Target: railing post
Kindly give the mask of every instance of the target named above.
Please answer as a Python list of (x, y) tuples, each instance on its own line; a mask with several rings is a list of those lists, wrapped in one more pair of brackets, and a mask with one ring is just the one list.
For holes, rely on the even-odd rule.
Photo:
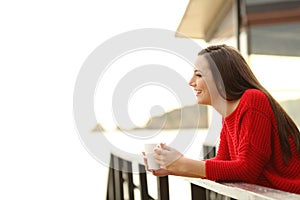
[[(205, 189), (205, 188), (200, 187), (193, 184), (191, 184), (191, 189), (192, 199), (202, 199), (207, 200), (205, 199), (210, 199), (210, 191)], [(204, 143), (203, 148), (203, 155), (204, 159), (207, 159), (215, 157), (216, 153), (216, 148), (213, 146), (205, 145)]]
[[(132, 162), (121, 158), (112, 154), (111, 155), (110, 160), (110, 164), (108, 180), (107, 189), (107, 195), (106, 200), (122, 200), (125, 198), (124, 195), (124, 186), (128, 185), (126, 186), (125, 193), (129, 192), (128, 193), (128, 197), (130, 200), (134, 200), (134, 189), (138, 187), (134, 184), (132, 170)], [(148, 191), (147, 174), (145, 170), (145, 166), (142, 164), (138, 164), (139, 176), (139, 186), (140, 196), (141, 200), (154, 200), (154, 198), (149, 195)], [(164, 177), (157, 177), (157, 188), (158, 200), (169, 200), (169, 187), (168, 176)]]
[(135, 186), (133, 182), (132, 165), (133, 164), (129, 161), (123, 160), (124, 164), (124, 167), (127, 181), (128, 187), (128, 196), (130, 200), (134, 200), (134, 190)]
[(191, 183), (191, 194), (192, 200), (197, 199), (206, 200), (206, 189), (202, 187), (200, 187), (196, 185)]
[(139, 179), (140, 183), (139, 186), (141, 198), (142, 200), (146, 200), (153, 199), (149, 197), (148, 193), (147, 176), (146, 174), (144, 165), (139, 164)]
[(115, 192), (115, 196), (116, 200), (123, 200), (124, 198), (123, 185), (122, 168), (122, 164), (121, 159), (115, 156), (113, 156), (113, 159), (114, 167), (117, 167), (117, 169), (114, 169), (114, 176)]
[(203, 153), (204, 159), (209, 159), (215, 157), (216, 153), (216, 148), (215, 146), (203, 145)]
[(169, 189), (168, 176), (164, 176), (166, 177), (157, 177), (157, 184), (158, 196), (158, 200), (169, 200)]
[(115, 186), (114, 179), (114, 174), (113, 159), (113, 155), (111, 155), (110, 160), (110, 165), (108, 178), (107, 191), (107, 198), (105, 199), (110, 200), (115, 200), (115, 189), (114, 184)]

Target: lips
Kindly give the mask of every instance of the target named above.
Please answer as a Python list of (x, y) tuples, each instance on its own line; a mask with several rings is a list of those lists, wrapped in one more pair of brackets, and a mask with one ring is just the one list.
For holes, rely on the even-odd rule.
[(202, 90), (196, 90), (195, 88), (194, 92), (195, 90), (195, 95), (197, 96), (201, 94), (202, 92)]

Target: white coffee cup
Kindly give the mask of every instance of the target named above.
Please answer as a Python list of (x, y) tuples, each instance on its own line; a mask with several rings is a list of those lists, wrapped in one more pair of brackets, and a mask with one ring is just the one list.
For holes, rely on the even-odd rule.
[(154, 154), (154, 149), (160, 145), (157, 144), (145, 144), (144, 147), (147, 160), (148, 165), (148, 169), (151, 170), (158, 169), (160, 168), (158, 164), (156, 163), (154, 158), (153, 157), (155, 153)]

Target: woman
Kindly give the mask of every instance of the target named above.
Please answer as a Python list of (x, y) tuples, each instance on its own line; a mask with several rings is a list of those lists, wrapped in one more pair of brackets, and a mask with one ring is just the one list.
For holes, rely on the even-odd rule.
[(240, 181), (270, 187), (281, 190), (300, 194), (300, 134), (298, 128), (288, 115), (276, 101), (258, 81), (239, 52), (233, 48), (225, 45), (220, 45), (216, 46), (212, 46), (202, 50), (198, 55), (195, 65), (194, 73), (189, 83), (190, 86), (194, 88), (198, 104), (212, 105), (223, 117), (219, 148), (215, 158), (200, 161), (187, 158), (175, 149), (170, 147), (165, 144), (161, 144), (161, 148), (156, 148), (154, 158), (161, 168), (157, 170), (151, 170), (153, 174), (157, 176), (174, 175), (192, 177), (205, 178), (217, 181)]

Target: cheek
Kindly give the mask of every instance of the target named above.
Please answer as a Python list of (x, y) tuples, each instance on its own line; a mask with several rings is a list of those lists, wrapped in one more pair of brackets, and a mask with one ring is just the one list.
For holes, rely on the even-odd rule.
[(201, 87), (202, 90), (207, 90), (207, 85), (204, 79), (200, 79), (197, 81), (197, 85), (200, 87)]

